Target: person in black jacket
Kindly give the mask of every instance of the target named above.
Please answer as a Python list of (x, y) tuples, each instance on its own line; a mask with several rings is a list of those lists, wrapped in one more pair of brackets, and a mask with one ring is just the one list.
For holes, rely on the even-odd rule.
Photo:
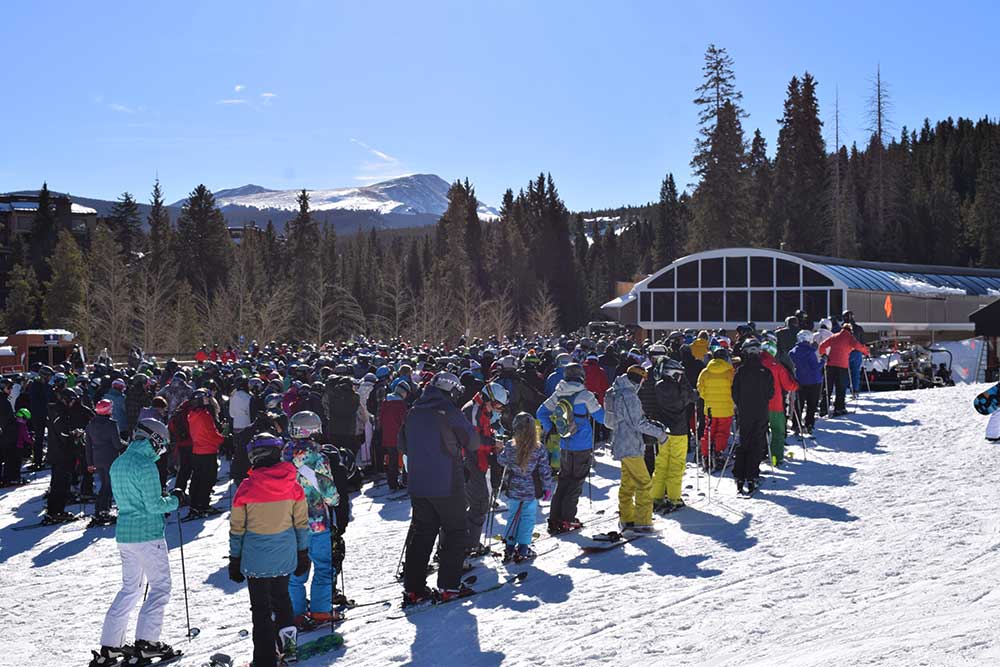
[(49, 428), (49, 459), (52, 467), (46, 517), (43, 518), (43, 523), (56, 523), (74, 520), (78, 517), (65, 511), (65, 507), (68, 502), (73, 471), (80, 453), (80, 443), (84, 428), (90, 420), (92, 413), (81, 405), (79, 396), (74, 389), (65, 388), (60, 391), (56, 401), (49, 409), (50, 423)]
[[(705, 363), (694, 356), (690, 344), (681, 346), (681, 361), (688, 384), (693, 388), (697, 387), (699, 376), (705, 367)], [(699, 398), (689, 409), (689, 423), (692, 432), (696, 434), (697, 439), (700, 439), (704, 430), (704, 403)]]
[(732, 395), (738, 414), (740, 444), (736, 450), (733, 473), (739, 494), (751, 495), (759, 485), (759, 466), (767, 447), (767, 435), (769, 420), (769, 402), (775, 391), (773, 376), (770, 370), (762, 365), (760, 359), (761, 344), (755, 339), (747, 339), (741, 345), (742, 362), (736, 372), (732, 387)]
[(3, 378), (0, 382), (0, 485), (6, 486), (18, 483), (20, 478), (21, 455), (17, 447), (18, 427), (13, 406), (10, 401), (13, 384), (9, 378)]
[(120, 438), (118, 426), (111, 417), (113, 407), (110, 400), (102, 399), (95, 407), (96, 415), (85, 428), (85, 450), (87, 469), (99, 479), (100, 486), (95, 505), (95, 515), (92, 525), (104, 525), (112, 522), (110, 511), (112, 498), (110, 475), (110, 467), (123, 449), (123, 443)]

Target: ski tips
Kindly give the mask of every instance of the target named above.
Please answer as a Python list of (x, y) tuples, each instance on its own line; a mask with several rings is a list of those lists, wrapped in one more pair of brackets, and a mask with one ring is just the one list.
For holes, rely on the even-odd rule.
[(196, 638), (200, 633), (200, 628), (196, 627), (191, 627), (186, 636), (190, 639)]
[(516, 574), (513, 579), (518, 582), (522, 581), (527, 577), (528, 573), (527, 571), (523, 571)]

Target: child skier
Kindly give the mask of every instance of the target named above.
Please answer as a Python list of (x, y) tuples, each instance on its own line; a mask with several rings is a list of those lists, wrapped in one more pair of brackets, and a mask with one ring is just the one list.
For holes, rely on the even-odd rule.
[(289, 575), (303, 576), (309, 572), (309, 520), (304, 491), (297, 481), (297, 471), (293, 465), (282, 461), (283, 441), (268, 433), (261, 433), (254, 438), (247, 447), (251, 470), (240, 486), (233, 500), (230, 522), (230, 551), (229, 578), (238, 584), (247, 579), (252, 612), (254, 650), (252, 663), (256, 667), (276, 667), (279, 658), (289, 662), (296, 657), (297, 635), (289, 592)]
[[(643, 412), (637, 389), (646, 376), (646, 370), (634, 364), (628, 368), (626, 374), (619, 376), (605, 396), (605, 426), (611, 429), (611, 443), (613, 458), (621, 462), (621, 484), (619, 492), (620, 531), (633, 530), (637, 532), (652, 532), (652, 518), (653, 506), (651, 494), (652, 481), (645, 463), (643, 435), (652, 436), (658, 442), (666, 441), (667, 433), (663, 427), (648, 420)], [(682, 475), (684, 465), (682, 457), (680, 467)], [(682, 451), (687, 451), (685, 438)]]
[(532, 558), (536, 555), (530, 546), (538, 506), (536, 476), (540, 479), (543, 499), (547, 501), (551, 498), (553, 487), (552, 473), (548, 460), (548, 451), (539, 443), (536, 423), (532, 414), (521, 412), (515, 416), (512, 426), (514, 437), (513, 442), (508, 441), (498, 457), (498, 462), (507, 469), (508, 489), (507, 523), (504, 560), (518, 562)]
[(307, 575), (290, 577), (289, 589), (296, 625), (302, 630), (340, 620), (339, 615), (332, 614), (333, 586), (335, 571), (332, 558), (332, 540), (338, 531), (334, 508), (339, 504), (340, 499), (327, 458), (314, 438), (322, 436), (322, 419), (312, 411), (300, 411), (289, 419), (289, 435), (291, 439), (285, 446), (283, 457), (294, 465), (298, 472), (297, 480), (304, 490), (309, 513), (309, 555), (314, 568), (308, 602), (305, 587)]
[[(167, 659), (177, 657), (180, 653), (159, 640), (165, 606), (170, 599), (171, 581), (166, 542), (164, 538), (164, 515), (179, 508), (176, 496), (163, 496), (156, 461), (166, 450), (170, 435), (165, 425), (156, 420), (145, 419), (138, 422), (127, 450), (110, 466), (111, 486), (118, 509), (116, 539), (122, 560), (122, 586), (106, 615), (102, 632), (100, 653), (95, 651), (89, 667), (105, 667), (131, 659), (137, 664), (147, 664), (152, 658)], [(140, 610), (135, 633), (136, 639), (134, 647), (127, 647), (124, 642), (130, 613), (143, 595), (143, 583), (148, 583), (148, 593)]]

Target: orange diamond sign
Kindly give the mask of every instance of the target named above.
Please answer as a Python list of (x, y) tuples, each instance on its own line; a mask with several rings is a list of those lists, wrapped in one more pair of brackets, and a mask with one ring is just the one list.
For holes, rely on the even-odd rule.
[(893, 306), (892, 299), (891, 301), (891, 296), (887, 295), (885, 299), (884, 306), (884, 310), (887, 318), (890, 319), (892, 318)]

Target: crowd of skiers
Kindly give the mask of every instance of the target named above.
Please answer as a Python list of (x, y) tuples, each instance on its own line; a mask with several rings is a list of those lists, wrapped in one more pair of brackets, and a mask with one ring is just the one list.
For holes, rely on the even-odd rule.
[[(683, 508), (682, 483), (690, 449), (703, 468), (718, 471), (730, 457), (739, 493), (754, 493), (763, 459), (782, 466), (787, 427), (810, 433), (818, 413), (843, 414), (847, 391), (858, 391), (864, 333), (849, 313), (814, 324), (800, 311), (772, 334), (744, 324), (731, 336), (724, 331), (672, 332), (666, 339), (636, 344), (628, 339), (517, 337), (502, 341), (462, 341), (454, 348), (357, 341), (343, 346), (271, 343), (241, 351), (201, 348), (194, 366), (135, 358), (123, 369), (101, 361), (88, 372), (71, 364), (35, 367), (0, 384), (9, 400), (0, 402), (3, 484), (20, 484), (23, 460), (36, 470), (52, 466), (44, 524), (76, 520), (66, 509), (70, 502), (95, 500), (92, 527), (116, 523), (124, 583), (107, 616), (95, 667), (135, 656), (147, 661), (176, 654), (159, 640), (163, 609), (170, 594), (163, 515), (186, 504), (185, 522), (230, 510), (230, 579), (248, 582), (254, 621), (254, 665), (269, 665), (294, 656), (297, 630), (338, 622), (345, 599), (335, 585), (344, 557), (351, 496), (366, 476), (383, 477), (390, 489), (407, 489), (413, 513), (403, 555), (404, 605), (446, 600), (471, 593), (461, 582), (464, 560), (488, 554), (493, 536), (482, 533), (501, 488), (508, 499), (503, 558), (518, 562), (535, 556), (530, 544), (540, 501), (549, 501), (548, 531), (554, 535), (582, 527), (576, 509), (593, 464), (595, 442), (609, 441), (612, 456), (621, 462), (620, 530), (651, 531), (653, 513)], [(221, 457), (230, 459), (231, 499), (229, 508), (212, 506)], [(133, 645), (126, 645), (124, 630), (143, 581), (150, 583)], [(436, 542), (437, 589), (425, 581)]]

